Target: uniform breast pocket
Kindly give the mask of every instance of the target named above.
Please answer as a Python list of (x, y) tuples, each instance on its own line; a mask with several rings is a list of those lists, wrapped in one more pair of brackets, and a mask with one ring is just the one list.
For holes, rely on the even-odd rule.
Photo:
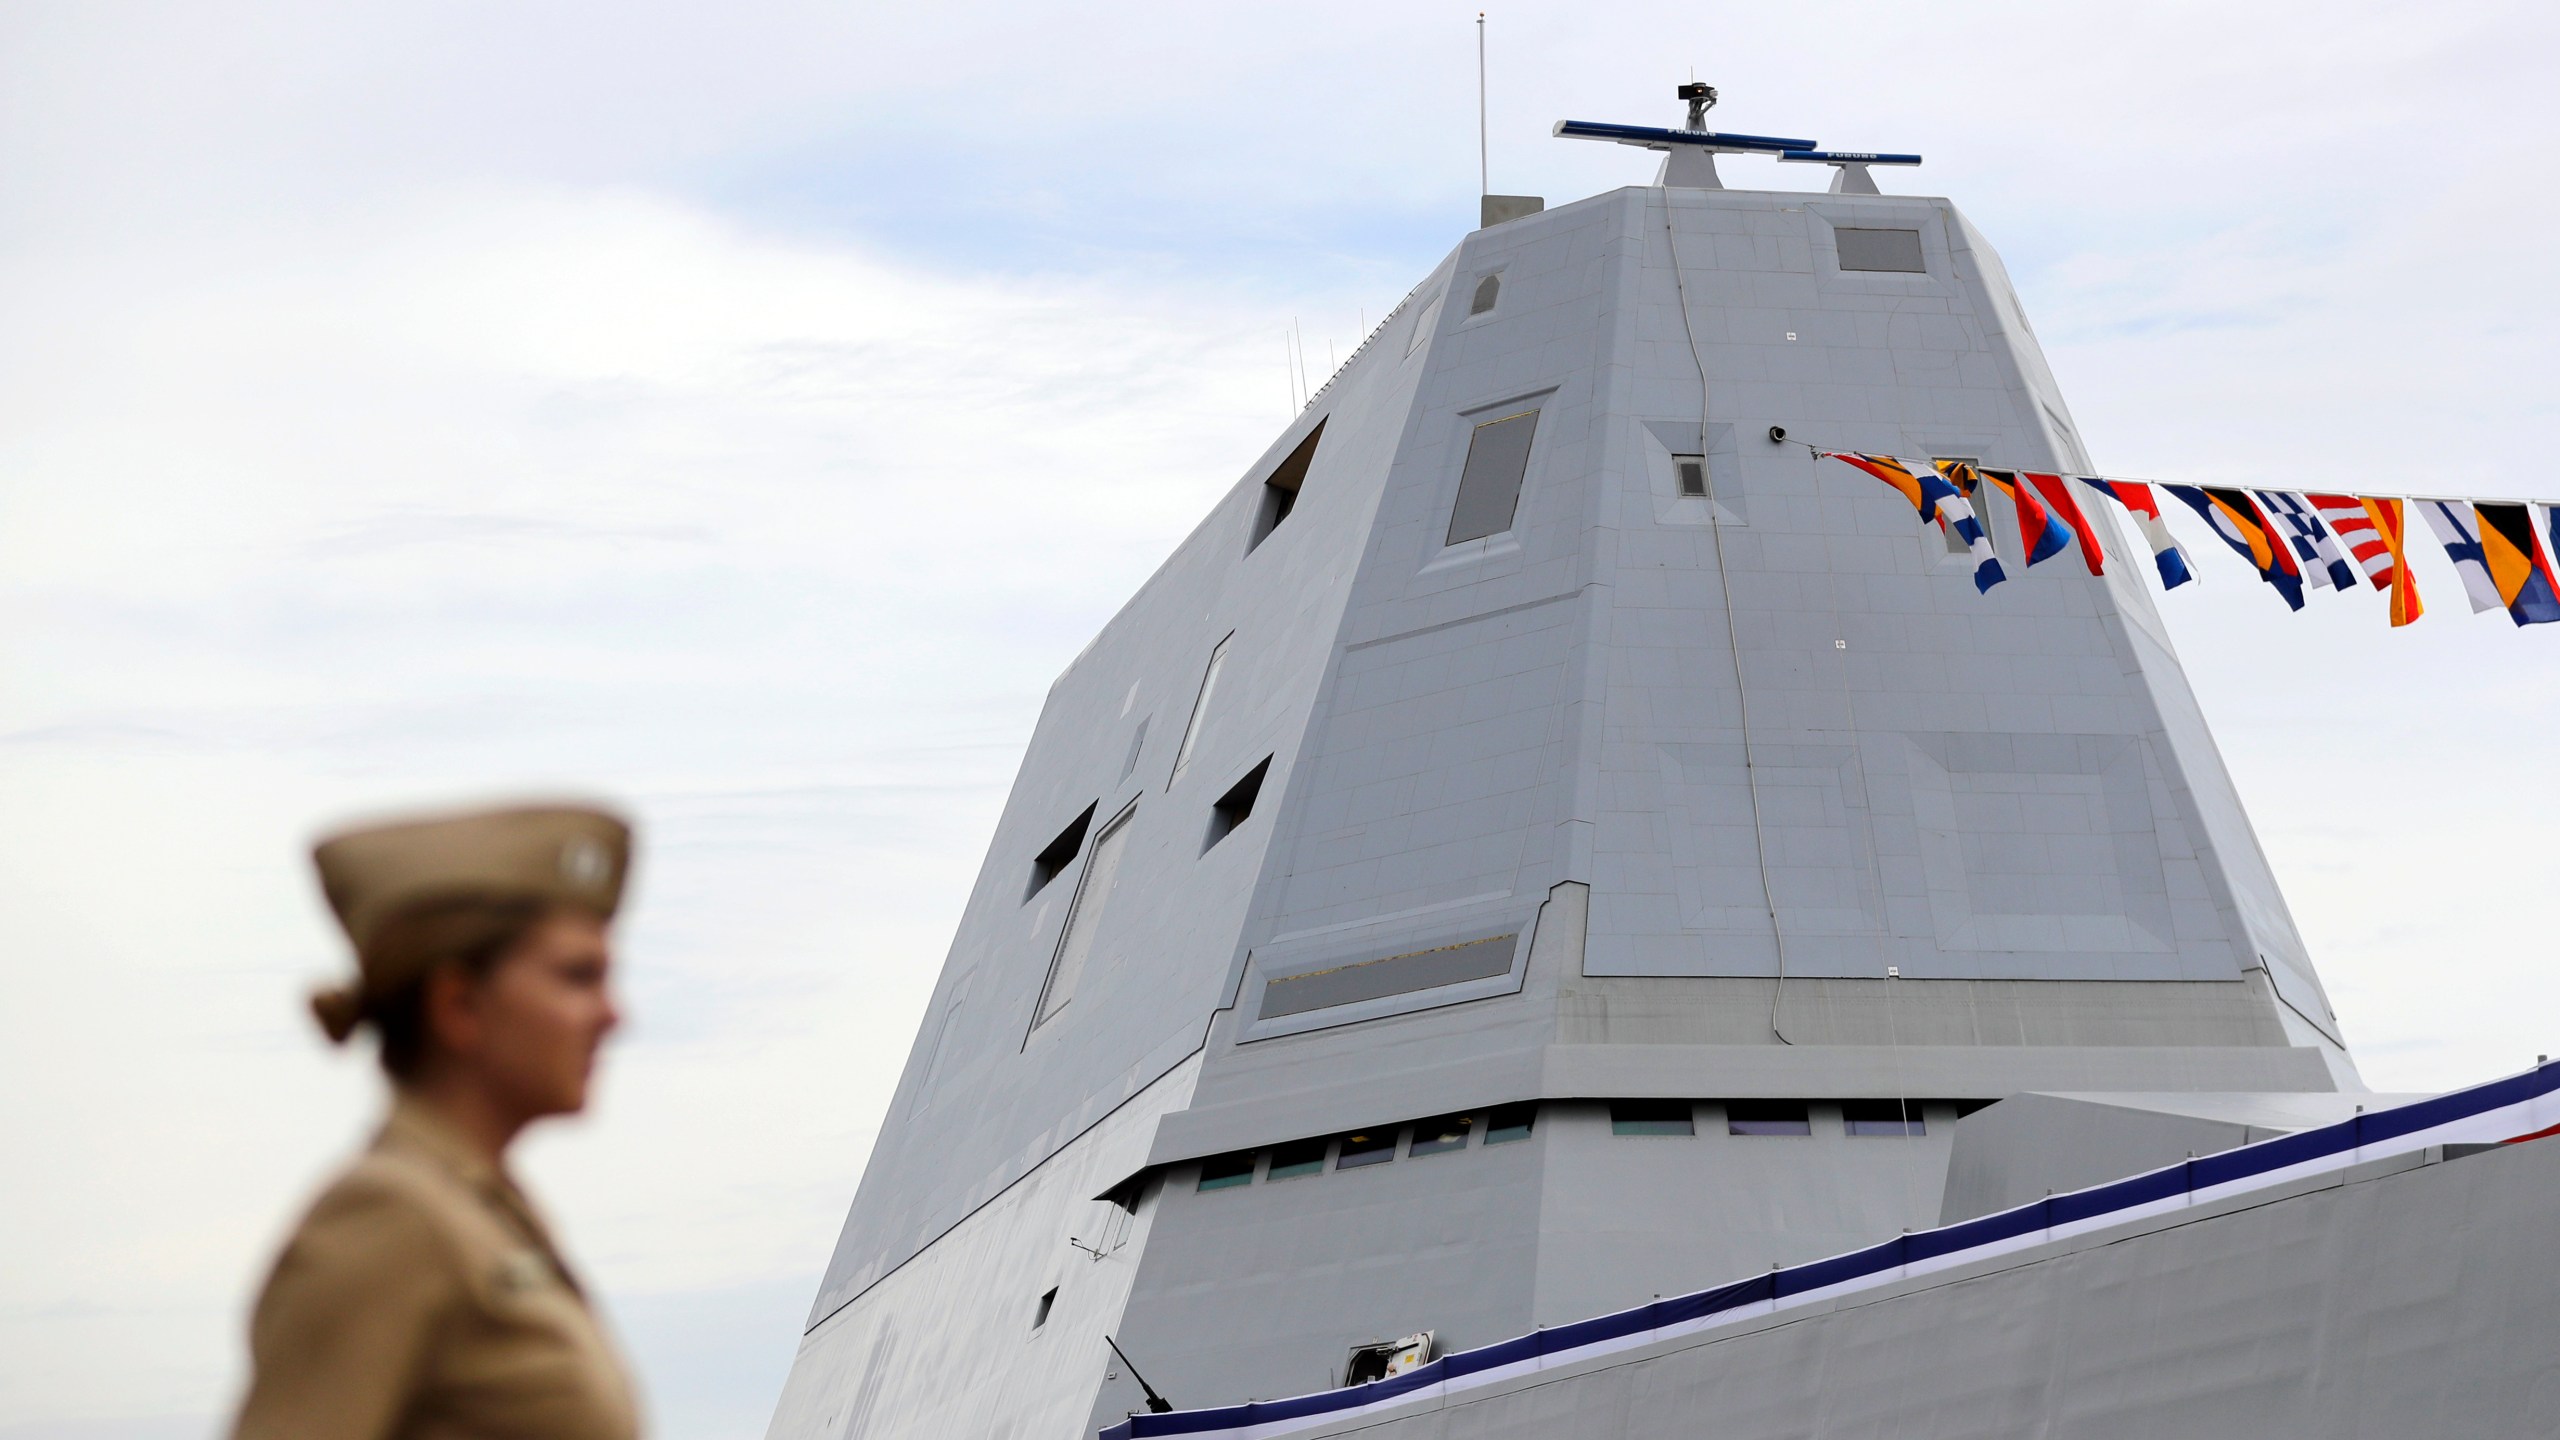
[(541, 1254), (529, 1248), (505, 1253), (491, 1266), (487, 1281), (490, 1296), (495, 1302), (503, 1303), (563, 1288), (555, 1270)]
[(457, 1393), (455, 1412), (472, 1418), (472, 1433), (514, 1440), (578, 1440), (629, 1435), (633, 1421), (620, 1370), (583, 1302), (544, 1255), (527, 1250), (502, 1254), (480, 1270), (480, 1322), (458, 1335), (449, 1356)]

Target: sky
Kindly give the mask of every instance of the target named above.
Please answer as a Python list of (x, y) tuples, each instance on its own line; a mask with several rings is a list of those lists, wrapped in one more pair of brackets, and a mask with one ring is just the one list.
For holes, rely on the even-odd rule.
[[(590, 1116), (536, 1132), (521, 1161), (631, 1351), (661, 1436), (758, 1437), (1048, 682), (1277, 434), (1290, 412), (1285, 330), (1319, 379), (1474, 223), (1475, 11), (1429, 4), (1188, 6), (12, 3), (0, 17), (0, 1139), (0, 1440), (170, 1440), (218, 1433), (241, 1382), (244, 1307), (290, 1218), (379, 1109), (369, 1056), (324, 1045), (301, 999), (346, 963), (304, 859), (321, 826), (385, 807), (527, 793), (609, 796), (640, 816), (645, 852), (621, 935), (631, 1015)], [(1548, 138), (1559, 117), (1671, 123), (1691, 71), (1722, 88), (1722, 126), (1930, 156), (1885, 186), (1952, 196), (2002, 252), (2098, 465), (2119, 473), (2221, 483), (2560, 498), (2541, 440), (2560, 353), (2559, 12), (2531, 4), (1687, 4), (1504, 6), (1488, 17), (1491, 188), (1561, 202), (1651, 177), (1649, 156)], [(2371, 591), (2288, 611), (2218, 549), (2161, 608), (2371, 1085), (2448, 1089), (2560, 1052), (2546, 922), (2560, 636), (2469, 613), (2441, 555), (2420, 555), (2427, 618), (2395, 633)], [(1740, 159), (1728, 184), (1807, 189), (1824, 173)]]

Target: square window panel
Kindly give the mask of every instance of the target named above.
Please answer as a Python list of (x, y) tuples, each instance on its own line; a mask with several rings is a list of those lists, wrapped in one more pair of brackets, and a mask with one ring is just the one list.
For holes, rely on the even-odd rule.
[(1416, 1123), (1407, 1155), (1415, 1157), (1461, 1150), (1467, 1146), (1475, 1124), (1475, 1117), (1471, 1115), (1457, 1115)]
[(1800, 1101), (1755, 1101), (1731, 1101), (1726, 1105), (1728, 1134), (1740, 1136), (1808, 1136), (1812, 1133), (1807, 1105)]
[(1689, 1136), (1695, 1133), (1693, 1106), (1690, 1101), (1640, 1100), (1625, 1100), (1610, 1103), (1612, 1134), (1623, 1136)]
[(1335, 1169), (1350, 1169), (1392, 1162), (1395, 1158), (1399, 1132), (1391, 1128), (1342, 1135)]
[(1531, 1138), (1537, 1115), (1537, 1104), (1531, 1102), (1495, 1107), (1488, 1116), (1485, 1144), (1490, 1145), (1522, 1141)]
[(1843, 1104), (1844, 1130), (1850, 1136), (1901, 1136), (1926, 1134), (1925, 1123), (1918, 1102), (1882, 1101), (1850, 1101)]
[(1271, 1180), (1289, 1179), (1320, 1173), (1324, 1167), (1330, 1144), (1328, 1138), (1298, 1141), (1274, 1147), (1271, 1153), (1271, 1163), (1267, 1178)]
[(1256, 1155), (1248, 1151), (1213, 1157), (1203, 1162), (1197, 1187), (1199, 1192), (1247, 1186), (1253, 1183)]

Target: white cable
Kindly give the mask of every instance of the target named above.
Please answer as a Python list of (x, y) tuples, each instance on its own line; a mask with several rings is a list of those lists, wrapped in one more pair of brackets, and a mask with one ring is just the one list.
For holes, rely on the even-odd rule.
[(1714, 494), (1712, 469), (1704, 463), (1708, 422), (1708, 379), (1687, 304), (1675, 226), (1672, 219), (1672, 190), (1665, 186), (1665, 221), (1676, 293), (1689, 348), (1700, 379), (1701, 391), (1699, 442), (1710, 507), (1709, 518), (1722, 593), (1741, 724), (1745, 764), (1764, 901), (1771, 923), (1778, 971), (1770, 1008), (1769, 1027), (1782, 1044), (1793, 1045), (1778, 1026), (1778, 1007), (1787, 970), (1783, 932), (1775, 906), (1757, 782), (1756, 765), (1730, 578), (1721, 538), (1722, 524), (1720, 503)]

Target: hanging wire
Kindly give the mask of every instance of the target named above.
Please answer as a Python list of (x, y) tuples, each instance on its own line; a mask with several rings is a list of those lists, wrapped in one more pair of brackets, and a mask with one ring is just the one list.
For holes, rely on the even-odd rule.
[[(2413, 504), (2444, 501), (2472, 504), (2506, 504), (2560, 506), (2560, 497), (2489, 497), (2457, 495), (2390, 494), (2354, 487), (2249, 483), (2203, 485), (2199, 482), (2166, 480), (2091, 469), (2065, 468), (2054, 470), (1973, 462), (1976, 470), (1991, 469), (2052, 474), (2164, 486), (2168, 485), (2249, 491), (2278, 490), (2288, 493), (2305, 492), (2351, 494), (2359, 498), (2394, 499)], [(1828, 448), (1790, 436), (1775, 437), (1780, 444), (1806, 448), (1814, 461), (1837, 454), (1890, 454), (1883, 451), (1870, 452)]]
[[(1750, 720), (1730, 576), (1722, 540), (1722, 508), (1715, 495), (1712, 467), (1702, 465), (1708, 489), (1710, 521), (1740, 715), (1744, 759), (1764, 901), (1771, 924), (1778, 973), (1773, 987), (1768, 1026), (1781, 1044), (1793, 1045), (1778, 1024), (1779, 1006), (1787, 973), (1785, 940), (1774, 900)], [(1675, 288), (1689, 348), (1701, 385), (1699, 445), (1703, 462), (1708, 424), (1709, 382), (1687, 303), (1671, 193), (1666, 189), (1663, 204)]]

